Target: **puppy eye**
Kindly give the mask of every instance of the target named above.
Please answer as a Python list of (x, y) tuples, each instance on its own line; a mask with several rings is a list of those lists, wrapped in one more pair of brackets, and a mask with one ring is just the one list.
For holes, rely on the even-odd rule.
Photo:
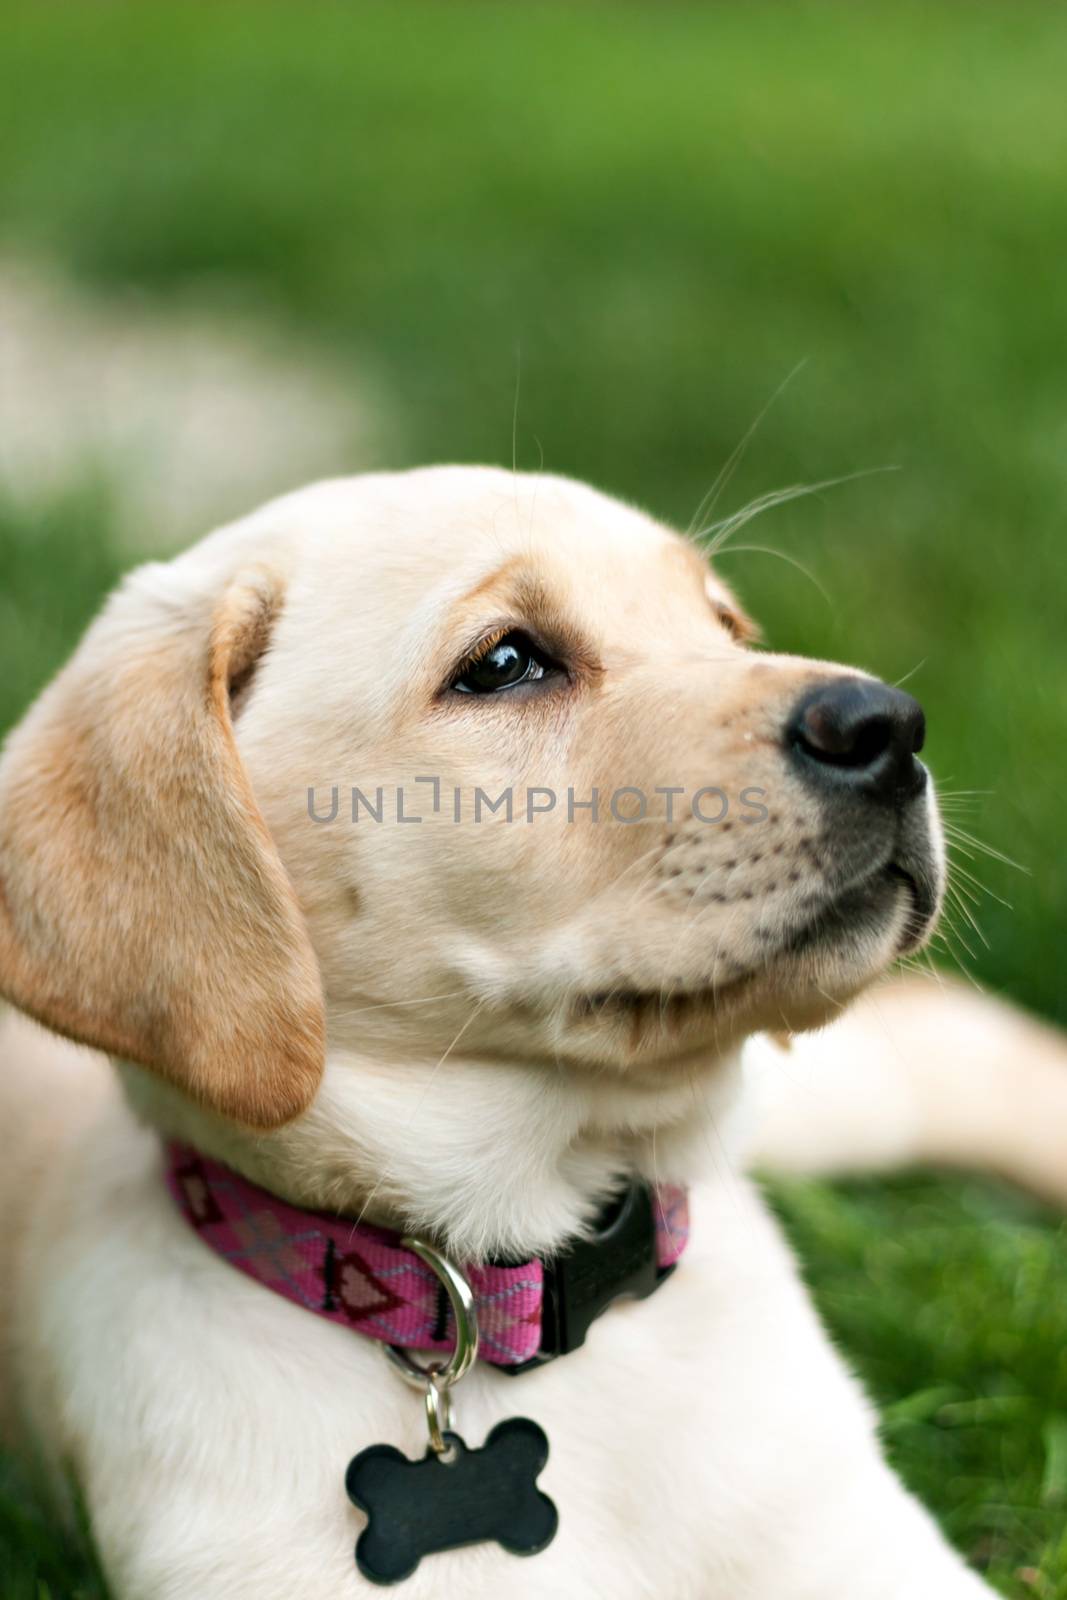
[(463, 694), (488, 695), (514, 688), (521, 684), (538, 681), (559, 673), (561, 667), (545, 654), (527, 634), (515, 629), (483, 645), (478, 654), (468, 661), (453, 680), (452, 687)]

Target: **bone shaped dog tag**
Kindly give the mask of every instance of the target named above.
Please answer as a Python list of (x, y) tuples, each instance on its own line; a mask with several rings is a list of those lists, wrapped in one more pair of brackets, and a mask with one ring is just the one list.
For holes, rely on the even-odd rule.
[(542, 1429), (530, 1419), (516, 1418), (497, 1423), (481, 1448), (469, 1449), (457, 1433), (445, 1431), (444, 1438), (451, 1450), (447, 1461), (428, 1449), (424, 1459), (412, 1461), (391, 1445), (373, 1445), (356, 1456), (347, 1468), (346, 1488), (351, 1501), (368, 1515), (368, 1525), (356, 1544), (356, 1561), (362, 1575), (378, 1584), (395, 1584), (412, 1575), (424, 1555), (472, 1543), (495, 1540), (509, 1553), (531, 1556), (548, 1546), (557, 1531), (558, 1516), (554, 1503), (536, 1487), (536, 1479), (548, 1459), (548, 1441)]

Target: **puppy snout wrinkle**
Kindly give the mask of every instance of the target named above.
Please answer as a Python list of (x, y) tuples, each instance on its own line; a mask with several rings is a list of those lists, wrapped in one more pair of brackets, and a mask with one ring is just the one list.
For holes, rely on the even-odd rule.
[(912, 696), (876, 680), (846, 677), (828, 680), (807, 693), (794, 708), (786, 727), (786, 742), (794, 762), (807, 780), (827, 793), (858, 793), (881, 801), (899, 804), (919, 794), (926, 785), (926, 770), (916, 758), (925, 738), (924, 710)]

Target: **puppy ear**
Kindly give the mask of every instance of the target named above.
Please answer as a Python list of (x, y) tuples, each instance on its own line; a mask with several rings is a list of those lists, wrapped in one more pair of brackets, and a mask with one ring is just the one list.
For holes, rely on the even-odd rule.
[(0, 994), (62, 1034), (151, 1068), (209, 1108), (256, 1127), (278, 1126), (307, 1107), (316, 1092), (324, 1061), (324, 1017), (320, 978), (300, 908), (256, 803), (235, 745), (230, 704), (267, 646), (282, 596), (279, 581), (258, 567), (234, 580), (218, 603), (147, 567), (117, 593), (72, 660), (11, 737), (0, 763)]

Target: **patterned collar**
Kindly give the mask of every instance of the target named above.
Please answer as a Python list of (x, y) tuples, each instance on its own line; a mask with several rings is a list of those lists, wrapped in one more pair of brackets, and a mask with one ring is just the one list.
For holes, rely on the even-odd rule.
[[(220, 1163), (179, 1143), (166, 1146), (166, 1181), (180, 1210), (205, 1243), (240, 1271), (298, 1305), (370, 1337), (411, 1350), (448, 1353), (453, 1346), (451, 1310), (435, 1273), (390, 1230), (286, 1203)], [(631, 1182), (603, 1213), (592, 1236), (547, 1259), (534, 1258), (515, 1264), (492, 1263), (465, 1269), (475, 1296), (482, 1359), (510, 1373), (517, 1373), (579, 1347), (592, 1320), (622, 1295), (645, 1297), (670, 1274), (688, 1242), (687, 1190), (679, 1187)]]

